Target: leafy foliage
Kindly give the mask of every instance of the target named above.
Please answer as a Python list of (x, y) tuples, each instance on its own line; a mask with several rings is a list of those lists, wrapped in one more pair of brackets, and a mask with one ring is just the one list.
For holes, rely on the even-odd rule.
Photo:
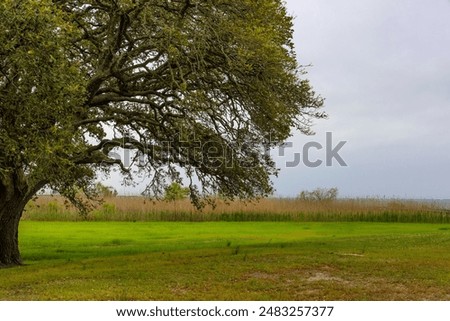
[[(210, 194), (219, 194), (229, 198), (250, 198), (272, 194), (270, 176), (278, 173), (272, 160), (264, 151), (281, 143), (289, 137), (293, 128), (310, 135), (311, 119), (325, 117), (319, 110), (324, 101), (314, 93), (296, 60), (292, 39), (292, 21), (281, 0), (208, 1), (192, 0), (120, 0), (111, 2), (94, 0), (4, 0), (0, 5), (0, 135), (0, 193), (19, 181), (27, 197), (46, 185), (57, 190), (81, 208), (85, 205), (78, 195), (80, 189), (88, 194), (95, 192), (95, 173), (119, 169), (131, 185), (136, 174), (151, 173), (145, 194), (154, 197), (163, 197), (169, 182), (179, 180), (182, 174), (188, 179), (191, 199), (198, 207), (203, 205), (203, 197)], [(118, 152), (126, 150), (131, 159), (116, 158)]]
[[(80, 148), (85, 148), (83, 141), (83, 133), (74, 128), (76, 113), (84, 105), (86, 80), (80, 69), (80, 62), (73, 60), (69, 53), (72, 41), (79, 33), (70, 22), (70, 16), (50, 1), (15, 1), (5, 0), (0, 3), (0, 68), (0, 184), (9, 189), (16, 184), (31, 193), (48, 184), (63, 192), (67, 192), (76, 185), (80, 188), (84, 187), (88, 177), (94, 177), (91, 169), (86, 166), (78, 166), (71, 160)], [(64, 193), (69, 197), (74, 193)]]

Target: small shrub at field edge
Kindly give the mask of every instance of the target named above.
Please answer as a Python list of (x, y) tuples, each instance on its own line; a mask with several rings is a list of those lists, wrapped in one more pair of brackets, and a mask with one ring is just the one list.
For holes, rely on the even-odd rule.
[(170, 185), (166, 187), (165, 192), (164, 200), (172, 202), (181, 200), (186, 199), (189, 195), (190, 191), (189, 188), (186, 188), (182, 186), (178, 183), (175, 182)]
[(336, 188), (332, 188), (328, 189), (324, 188), (318, 188), (312, 191), (303, 191), (299, 194), (298, 198), (301, 200), (306, 201), (333, 201), (337, 199), (338, 193), (338, 189)]

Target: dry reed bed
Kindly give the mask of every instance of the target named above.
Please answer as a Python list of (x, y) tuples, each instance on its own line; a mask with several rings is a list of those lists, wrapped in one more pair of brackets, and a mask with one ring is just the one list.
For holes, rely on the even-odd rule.
[(55, 196), (41, 196), (28, 205), (23, 217), (24, 220), (48, 221), (78, 221), (82, 220), (101, 221), (190, 221), (195, 222), (210, 221), (350, 221), (387, 222), (449, 223), (450, 223), (450, 211), (442, 208), (437, 204), (414, 201), (389, 200), (381, 199), (347, 199), (332, 201), (306, 201), (298, 199), (264, 199), (252, 202), (235, 201), (228, 203), (218, 199), (215, 208), (207, 207), (200, 211), (196, 210), (188, 200), (172, 202), (158, 201), (152, 201), (142, 197), (117, 197), (107, 198), (85, 217), (80, 216), (72, 206), (67, 207), (61, 197)]

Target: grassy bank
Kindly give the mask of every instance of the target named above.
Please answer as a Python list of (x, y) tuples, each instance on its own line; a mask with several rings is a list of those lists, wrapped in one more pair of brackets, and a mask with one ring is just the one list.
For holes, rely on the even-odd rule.
[(42, 221), (130, 221), (171, 221), (194, 222), (235, 221), (333, 222), (393, 222), (416, 223), (450, 223), (450, 211), (439, 207), (439, 205), (414, 201), (387, 200), (381, 199), (353, 199), (330, 201), (306, 201), (298, 199), (265, 199), (257, 202), (247, 203), (239, 201), (228, 203), (219, 200), (215, 208), (208, 207), (201, 211), (195, 210), (188, 200), (173, 202), (153, 202), (141, 197), (115, 197), (106, 199), (85, 218), (79, 216), (75, 209), (64, 205), (63, 199), (56, 197), (43, 196), (28, 204), (23, 220)]
[(7, 300), (450, 300), (450, 224), (421, 224), (350, 223), (240, 222), (180, 223), (162, 222), (133, 223), (119, 222), (25, 222), (21, 223), (20, 243), (27, 265), (19, 268), (0, 270), (0, 299)]

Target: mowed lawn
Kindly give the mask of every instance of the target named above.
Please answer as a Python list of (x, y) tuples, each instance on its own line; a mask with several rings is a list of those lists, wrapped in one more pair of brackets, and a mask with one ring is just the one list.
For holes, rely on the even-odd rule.
[(5, 300), (450, 300), (450, 225), (377, 223), (272, 223), (250, 222), (180, 223), (148, 222), (144, 223), (42, 222), (23, 221), (20, 230), (20, 243), (26, 266), (0, 270), (0, 299)]

